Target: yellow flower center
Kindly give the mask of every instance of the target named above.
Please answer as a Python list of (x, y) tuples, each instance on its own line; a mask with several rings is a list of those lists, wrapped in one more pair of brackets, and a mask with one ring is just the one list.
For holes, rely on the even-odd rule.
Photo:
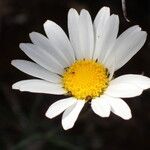
[(66, 70), (63, 75), (62, 81), (63, 81), (64, 88), (68, 91), (68, 94), (70, 94), (78, 99), (83, 99), (87, 100), (87, 101), (92, 99), (92, 98), (100, 96), (107, 87), (108, 85), (109, 80), (108, 77), (108, 72), (106, 68), (101, 64), (96, 62), (93, 60), (77, 60), (77, 61), (70, 66), (71, 67), (66, 68)]

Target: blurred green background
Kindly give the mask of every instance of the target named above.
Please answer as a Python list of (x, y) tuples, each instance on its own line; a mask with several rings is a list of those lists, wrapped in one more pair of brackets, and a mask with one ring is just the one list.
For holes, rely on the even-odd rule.
[[(52, 103), (62, 98), (62, 96), (57, 96), (40, 94), (22, 93), (11, 89), (11, 85), (15, 82), (24, 79), (33, 78), (16, 69), (10, 65), (11, 59), (29, 59), (20, 51), (18, 46), (20, 42), (30, 42), (28, 35), (30, 32), (35, 31), (45, 34), (43, 28), (43, 23), (48, 19), (55, 21), (57, 23), (67, 32), (67, 13), (70, 7), (76, 8), (79, 12), (83, 8), (89, 10), (93, 18), (102, 6), (109, 6), (112, 13), (119, 14), (120, 20), (120, 33), (132, 25), (138, 24), (150, 34), (150, 2), (147, 0), (136, 0), (126, 1), (128, 18), (132, 22), (127, 22), (123, 16), (121, 4), (121, 0), (0, 0), (0, 63), (0, 143), (0, 150), (135, 150), (150, 150), (150, 91), (148, 90), (144, 92), (141, 96), (125, 100), (131, 108), (133, 117), (130, 121), (125, 121), (116, 116), (111, 114), (110, 118), (103, 119), (94, 114), (88, 104), (85, 107), (79, 117), (73, 129), (66, 131), (63, 130), (61, 126), (61, 115), (51, 120), (45, 117), (45, 112)], [(150, 39), (148, 35), (147, 42), (140, 52), (121, 69), (116, 72), (116, 76), (129, 73), (143, 74), (150, 77)]]

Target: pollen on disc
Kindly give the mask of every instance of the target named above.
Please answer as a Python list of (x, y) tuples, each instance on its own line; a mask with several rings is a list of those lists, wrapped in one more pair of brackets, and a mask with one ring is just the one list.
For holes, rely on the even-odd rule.
[(62, 81), (63, 85), (64, 88), (75, 97), (78, 99), (82, 99), (89, 100), (95, 97), (96, 97), (100, 96), (107, 87), (109, 82), (107, 70), (102, 64), (98, 63), (93, 60), (77, 60), (77, 61), (67, 68), (63, 75)]

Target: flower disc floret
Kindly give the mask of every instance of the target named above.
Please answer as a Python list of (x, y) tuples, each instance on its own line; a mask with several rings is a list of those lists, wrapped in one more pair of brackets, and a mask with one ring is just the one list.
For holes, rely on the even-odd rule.
[(103, 65), (93, 60), (77, 60), (76, 62), (72, 64), (69, 68), (67, 68), (63, 75), (63, 84), (65, 89), (75, 97), (78, 99), (84, 99), (89, 100), (95, 97), (96, 97), (100, 96), (107, 87), (109, 82), (107, 70)]

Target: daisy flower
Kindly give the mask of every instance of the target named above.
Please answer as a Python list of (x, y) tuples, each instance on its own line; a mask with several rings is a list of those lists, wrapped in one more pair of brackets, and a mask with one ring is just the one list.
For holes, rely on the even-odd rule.
[(117, 15), (110, 15), (110, 9), (107, 7), (103, 7), (98, 13), (93, 23), (92, 22), (89, 12), (85, 9), (81, 10), (80, 14), (74, 9), (70, 9), (68, 15), (68, 23), (69, 39), (60, 26), (49, 20), (44, 23), (44, 29), (47, 36), (46, 37), (39, 33), (33, 32), (29, 34), (32, 43), (21, 43), (20, 48), (26, 55), (34, 61), (34, 62), (23, 60), (13, 60), (12, 65), (25, 73), (38, 78), (38, 79), (23, 80), (13, 84), (12, 88), (24, 91), (39, 93), (43, 93), (61, 95), (63, 94), (69, 96), (66, 98), (58, 101), (52, 104), (47, 110), (46, 115), (49, 118), (54, 118), (63, 112), (62, 119), (62, 125), (65, 130), (69, 129), (73, 127), (80, 113), (86, 102), (90, 102), (93, 112), (102, 117), (109, 117), (110, 111), (126, 120), (130, 119), (132, 117), (130, 107), (120, 98), (125, 98), (134, 97), (142, 94), (143, 90), (150, 88), (150, 78), (140, 75), (131, 74), (123, 75), (114, 79), (113, 76), (115, 71), (119, 69), (127, 63), (140, 49), (144, 44), (146, 40), (147, 34), (145, 31), (141, 31), (141, 28), (137, 25), (131, 27), (118, 36), (119, 24), (119, 19)]

